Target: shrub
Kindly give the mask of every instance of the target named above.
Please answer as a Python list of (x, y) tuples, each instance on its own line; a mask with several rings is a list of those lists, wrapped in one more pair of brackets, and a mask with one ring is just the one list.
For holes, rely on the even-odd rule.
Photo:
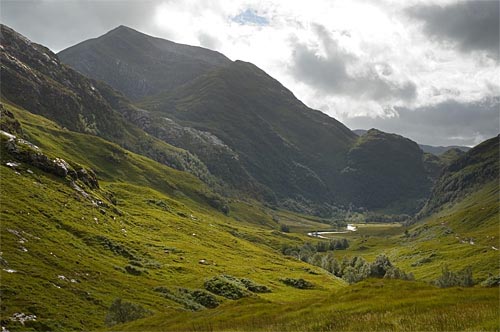
[(283, 278), (285, 279), (280, 279), (280, 281), (289, 286), (300, 289), (309, 289), (314, 288), (314, 285), (311, 283), (301, 278), (300, 279), (288, 278)]
[(458, 272), (454, 272), (449, 270), (447, 266), (442, 267), (442, 274), (440, 277), (433, 281), (433, 284), (441, 288), (453, 287), (457, 286), (464, 287), (473, 287), (474, 283), (472, 275), (472, 268), (469, 266)]
[(375, 277), (381, 278), (385, 276), (386, 272), (390, 269), (393, 268), (392, 264), (386, 255), (379, 255), (378, 257), (377, 255), (375, 262), (373, 262), (370, 266), (371, 271), (370, 276)]
[(216, 276), (204, 282), (205, 289), (214, 294), (222, 296), (229, 299), (235, 300), (249, 295), (245, 288), (243, 284), (233, 277), (229, 276), (221, 275), (223, 276)]
[(270, 290), (267, 286), (258, 284), (249, 279), (243, 278), (244, 279), (240, 279), (241, 283), (246, 287), (246, 289), (254, 293), (267, 293), (271, 292), (271, 288)]
[(490, 276), (485, 280), (481, 283), (481, 286), (486, 287), (496, 287), (500, 286), (500, 275), (498, 276)]
[(215, 308), (220, 304), (216, 297), (208, 292), (204, 290), (196, 289), (180, 288), (170, 289), (166, 287), (160, 286), (153, 289), (160, 293), (167, 298), (171, 300), (181, 304), (187, 309), (196, 311), (207, 308)]
[(131, 321), (145, 317), (151, 313), (147, 310), (141, 306), (137, 304), (122, 301), (120, 298), (116, 298), (111, 305), (105, 320), (105, 323), (110, 326)]
[(408, 273), (408, 274), (398, 268), (393, 266), (387, 270), (384, 276), (385, 279), (391, 279), (410, 280), (414, 280), (414, 277), (412, 273)]
[(194, 301), (207, 308), (214, 308), (218, 306), (220, 304), (216, 297), (208, 292), (203, 290), (192, 290), (194, 291), (190, 291), (190, 295)]

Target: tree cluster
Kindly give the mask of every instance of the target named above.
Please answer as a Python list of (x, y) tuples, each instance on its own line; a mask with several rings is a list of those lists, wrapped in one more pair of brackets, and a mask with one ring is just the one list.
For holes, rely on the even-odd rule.
[(309, 262), (310, 258), (317, 253), (324, 253), (328, 251), (339, 250), (344, 250), (349, 247), (349, 243), (347, 239), (343, 238), (341, 239), (333, 239), (329, 241), (321, 241), (314, 243), (307, 242), (300, 246), (283, 245), (281, 251), (284, 255), (291, 256), (295, 257), (305, 262)]

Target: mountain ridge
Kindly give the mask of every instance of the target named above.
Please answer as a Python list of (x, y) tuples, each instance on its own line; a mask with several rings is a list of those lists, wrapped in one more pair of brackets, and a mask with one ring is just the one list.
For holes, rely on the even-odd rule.
[[(356, 143), (358, 137), (340, 122), (319, 111), (311, 109), (298, 100), (290, 90), (256, 66), (236, 59), (202, 72), (193, 73), (193, 77), (157, 93), (150, 93), (134, 105), (142, 111), (123, 112), (124, 116), (152, 135), (186, 149), (197, 155), (219, 178), (237, 188), (256, 188), (244, 191), (257, 192), (258, 196), (273, 205), (278, 205), (297, 211), (327, 215), (337, 208), (345, 209), (353, 201), (358, 207), (385, 208), (389, 198), (378, 200), (378, 204), (371, 204), (377, 197), (367, 193), (375, 190), (363, 188), (354, 193), (352, 187), (361, 188), (354, 176), (345, 176), (342, 172), (348, 165), (349, 152)], [(170, 119), (183, 127), (209, 133), (224, 143), (235, 154), (221, 154), (215, 159), (203, 154), (203, 150), (187, 141), (186, 137), (180, 139), (172, 137)], [(98, 38), (103, 44), (109, 36), (105, 59), (89, 76), (96, 77), (104, 73), (101, 79), (113, 86), (116, 68), (105, 63), (123, 57), (120, 46), (122, 42), (113, 42), (116, 30)], [(415, 202), (401, 209), (407, 212), (415, 210), (430, 189), (433, 177), (438, 173), (441, 164), (435, 162), (433, 174), (420, 171), (418, 177), (427, 188), (419, 190)], [(152, 37), (137, 33), (131, 30), (134, 35), (130, 42), (138, 42), (135, 38), (144, 39), (138, 43), (147, 43)], [(387, 174), (373, 183), (396, 182), (397, 178)], [(84, 42), (71, 48), (72, 52), (88, 52)], [(236, 171), (236, 177), (218, 164), (221, 159), (228, 168)], [(164, 70), (174, 70), (175, 65), (164, 63)], [(171, 83), (168, 76), (164, 83), (158, 77), (158, 86)], [(402, 158), (407, 155), (403, 149), (394, 151)], [(395, 192), (405, 196), (405, 191), (397, 189), (398, 185), (393, 185)], [(78, 66), (78, 56), (68, 63)], [(394, 136), (384, 136), (389, 146)], [(100, 67), (106, 67), (110, 72), (99, 72)], [(143, 63), (150, 64), (146, 53)], [(135, 55), (137, 61), (142, 56), (140, 52)], [(118, 31), (131, 32), (121, 27)], [(355, 166), (351, 157), (350, 166)], [(409, 149), (413, 144), (405, 143)], [(65, 59), (63, 50), (61, 60)]]
[[(439, 156), (445, 153), (451, 149), (458, 149), (464, 152), (465, 152), (471, 149), (471, 147), (465, 146), (459, 146), (455, 145), (447, 146), (437, 146), (421, 144), (418, 144), (419, 146), (424, 152), (433, 154)], [(361, 136), (365, 134), (369, 130), (361, 129), (354, 129), (353, 132), (359, 136)]]

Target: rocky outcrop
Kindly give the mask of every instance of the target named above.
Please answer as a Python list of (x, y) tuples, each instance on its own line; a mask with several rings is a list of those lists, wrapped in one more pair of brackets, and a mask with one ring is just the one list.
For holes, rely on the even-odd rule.
[(0, 103), (0, 130), (11, 133), (22, 137), (23, 133), (21, 125), (18, 120), (14, 117), (13, 113), (8, 110)]
[(0, 136), (2, 143), (9, 154), (18, 161), (28, 164), (41, 170), (59, 177), (64, 178), (68, 177), (73, 181), (79, 180), (89, 187), (93, 189), (99, 188), (99, 184), (95, 173), (91, 170), (74, 163), (69, 163), (63, 159), (58, 157), (52, 158), (42, 152), (39, 147), (26, 140), (19, 138), (12, 134), (2, 130), (0, 132)]

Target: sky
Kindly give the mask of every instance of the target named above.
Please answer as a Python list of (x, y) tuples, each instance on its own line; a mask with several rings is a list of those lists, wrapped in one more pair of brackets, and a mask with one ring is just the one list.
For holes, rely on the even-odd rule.
[(474, 145), (499, 133), (500, 115), (499, 0), (452, 1), (448, 0), (349, 0), (146, 0), (140, 1), (122, 0), (91, 1), (87, 0), (0, 0), (0, 21), (16, 30), (33, 41), (45, 45), (55, 52), (87, 39), (97, 37), (120, 25), (125, 25), (148, 34), (181, 43), (200, 46), (219, 51), (231, 59), (252, 62), (277, 79), (309, 107), (320, 110), (342, 122), (352, 129), (378, 129), (403, 135), (423, 144), (436, 145)]

